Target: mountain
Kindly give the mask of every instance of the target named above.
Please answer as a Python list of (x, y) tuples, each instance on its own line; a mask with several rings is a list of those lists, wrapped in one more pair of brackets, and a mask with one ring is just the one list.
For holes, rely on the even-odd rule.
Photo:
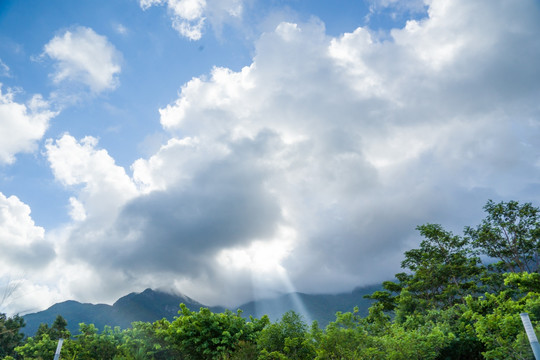
[(20, 330), (27, 336), (33, 336), (36, 332), (40, 323), (46, 323), (51, 326), (57, 315), (61, 315), (68, 321), (68, 328), (72, 334), (78, 333), (78, 324), (82, 322), (87, 323), (92, 323), (101, 328), (108, 323), (112, 313), (110, 305), (102, 304), (95, 304), (82, 303), (70, 300), (64, 302), (58, 303), (43, 311), (23, 316), (26, 326)]
[[(184, 303), (191, 311), (197, 311), (202, 307), (208, 307), (184, 295), (180, 295), (147, 289), (141, 293), (132, 293), (119, 299), (112, 305), (113, 311), (113, 317), (116, 321), (116, 325), (124, 328), (129, 327), (132, 322), (137, 321), (152, 322), (164, 318), (172, 320), (178, 313), (180, 303)], [(225, 310), (224, 307), (209, 307), (213, 312), (221, 312)]]
[[(102, 329), (106, 325), (127, 328), (134, 321), (152, 322), (164, 318), (171, 320), (178, 315), (179, 304), (184, 303), (191, 311), (197, 311), (202, 307), (207, 307), (214, 312), (222, 312), (226, 309), (220, 306), (210, 307), (200, 303), (184, 295), (173, 294), (161, 291), (147, 289), (140, 293), (131, 293), (117, 300), (113, 305), (80, 303), (76, 301), (67, 301), (55, 304), (46, 310), (35, 313), (23, 315), (26, 325), (22, 330), (28, 336), (33, 336), (36, 332), (40, 323), (52, 324), (57, 315), (62, 315), (68, 323), (68, 328), (72, 334), (78, 334), (78, 324), (82, 322), (89, 324), (93, 323), (98, 329)], [(380, 285), (370, 287), (358, 288), (351, 292), (333, 295), (315, 295), (299, 293), (290, 293), (274, 298), (258, 300), (246, 303), (236, 307), (243, 310), (243, 316), (247, 317), (252, 316), (259, 318), (263, 315), (268, 315), (272, 321), (276, 321), (287, 311), (292, 310), (303, 315), (306, 321), (317, 320), (322, 328), (334, 320), (336, 311), (352, 311), (355, 306), (359, 307), (361, 315), (366, 315), (371, 301), (362, 297), (380, 289)]]
[[(112, 327), (117, 326), (128, 328), (132, 322), (137, 321), (151, 322), (164, 318), (171, 320), (177, 315), (180, 303), (184, 303), (190, 310), (197, 311), (201, 308), (206, 306), (186, 296), (167, 293), (162, 291), (155, 291), (151, 289), (147, 289), (140, 293), (131, 293), (117, 300), (113, 305), (80, 303), (76, 301), (67, 301), (58, 303), (43, 311), (22, 316), (27, 324), (22, 330), (27, 336), (33, 336), (36, 332), (40, 323), (52, 324), (57, 315), (62, 315), (68, 323), (68, 328), (72, 334), (78, 334), (79, 323), (93, 323), (98, 329), (102, 329), (106, 324)], [(221, 312), (225, 309), (221, 307), (210, 307), (211, 311)]]
[(303, 316), (305, 321), (309, 323), (314, 320), (318, 321), (320, 327), (324, 327), (330, 322), (335, 320), (335, 314), (339, 311), (344, 312), (353, 311), (354, 307), (358, 305), (360, 315), (364, 316), (368, 314), (368, 309), (372, 301), (364, 298), (364, 295), (370, 294), (377, 290), (381, 290), (381, 286), (371, 286), (358, 288), (349, 293), (333, 294), (319, 294), (289, 293), (276, 298), (253, 301), (242, 305), (239, 308), (243, 310), (243, 315), (247, 316), (251, 315), (258, 318), (266, 314), (273, 321), (279, 320), (286, 311), (293, 310)]

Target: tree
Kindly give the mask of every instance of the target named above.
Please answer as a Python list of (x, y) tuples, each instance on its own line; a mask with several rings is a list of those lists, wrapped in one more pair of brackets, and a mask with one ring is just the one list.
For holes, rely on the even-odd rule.
[(474, 246), (479, 253), (499, 260), (506, 270), (510, 272), (538, 272), (540, 268), (540, 210), (529, 203), (521, 205), (516, 201), (495, 203), (490, 199), (484, 207), (487, 216), (477, 228), (467, 227), (464, 233), (469, 236)]
[(50, 329), (51, 339), (56, 340), (60, 339), (61, 338), (66, 339), (71, 337), (71, 335), (68, 329), (67, 328), (68, 323), (67, 322), (61, 315), (57, 315), (57, 316)]
[(120, 344), (122, 343), (123, 334), (118, 326), (113, 329), (107, 325), (100, 334), (94, 324), (89, 324), (79, 323), (79, 334), (75, 336), (75, 341), (69, 340), (65, 341), (62, 350), (62, 356), (66, 358), (72, 358), (80, 360), (92, 360), (96, 359), (107, 360), (111, 360), (121, 354)]
[[(24, 359), (52, 359), (54, 356), (58, 341), (50, 338), (48, 333), (43, 333), (39, 338), (37, 337), (33, 338), (33, 337), (28, 338), (23, 345), (19, 346), (15, 349), (16, 353), (20, 355)], [(65, 346), (62, 349), (62, 355), (66, 355)]]
[[(446, 358), (440, 356), (456, 339), (450, 322), (442, 316), (448, 310), (433, 310), (424, 315), (410, 315), (404, 323), (390, 322), (390, 317), (384, 313), (381, 304), (376, 304), (370, 308), (370, 313), (365, 319), (357, 315), (357, 309), (352, 313), (337, 313), (335, 322), (330, 323), (321, 337), (317, 351), (317, 360), (357, 359), (375, 359), (379, 360), (394, 359), (423, 359), (441, 360)], [(465, 359), (472, 360), (476, 357), (461, 357)], [(457, 356), (451, 359), (459, 359)]]
[(464, 297), (469, 294), (474, 294), (478, 292), (478, 280), (483, 270), (478, 257), (474, 256), (466, 238), (454, 235), (437, 224), (427, 224), (416, 227), (424, 238), (418, 248), (404, 252), (405, 258), (400, 265), (409, 272), (399, 273), (395, 275), (397, 282), (387, 281), (383, 283), (384, 291), (378, 291), (368, 296), (381, 304), (386, 311), (395, 310), (398, 305), (407, 312), (413, 312), (419, 309), (424, 310), (438, 308), (446, 308), (463, 301)]
[(5, 313), (0, 313), (0, 358), (7, 356), (15, 355), (14, 350), (17, 346), (21, 345), (24, 335), (20, 333), (20, 329), (25, 326), (24, 319), (18, 315), (14, 315), (13, 317), (7, 317)]
[(132, 323), (132, 327), (124, 330), (123, 333), (122, 344), (119, 346), (126, 359), (150, 359), (157, 360), (182, 359), (181, 353), (176, 349), (167, 341), (168, 336), (168, 330), (171, 324), (167, 319), (161, 319), (153, 323), (141, 322), (136, 322)]
[[(529, 314), (535, 331), (538, 332), (538, 320), (540, 320), (540, 294), (532, 291), (520, 294), (523, 296), (516, 297), (513, 289), (509, 289), (498, 293), (488, 293), (483, 297), (477, 299), (467, 298), (467, 309), (462, 316), (466, 319), (470, 319), (476, 334), (485, 347), (485, 351), (482, 353), (485, 359), (532, 359), (533, 355), (519, 314), (525, 312)], [(505, 275), (505, 283), (509, 285), (516, 284), (527, 284), (531, 279), (528, 273), (518, 274), (509, 273)]]
[(402, 263), (402, 267), (411, 270), (414, 275), (408, 279), (407, 287), (409, 291), (417, 296), (426, 300), (433, 307), (448, 307), (463, 299), (466, 295), (477, 292), (477, 280), (482, 271), (479, 258), (473, 256), (467, 239), (454, 235), (450, 232), (443, 229), (441, 225), (435, 224), (426, 224), (416, 228), (425, 239), (421, 243), (420, 248), (405, 252), (405, 259)]
[(237, 348), (241, 344), (250, 343), (254, 343), (259, 333), (269, 322), (268, 317), (265, 316), (259, 320), (251, 317), (249, 322), (242, 318), (240, 309), (236, 314), (228, 310), (223, 313), (214, 313), (206, 308), (201, 308), (199, 312), (190, 311), (184, 304), (180, 304), (181, 309), (178, 316), (171, 324), (167, 330), (169, 342), (189, 359), (213, 359), (230, 356)]
[(258, 346), (261, 350), (261, 354), (260, 359), (313, 359), (315, 356), (315, 349), (307, 331), (307, 326), (300, 315), (292, 311), (287, 311), (282, 317), (280, 321), (269, 325), (261, 331), (257, 342)]
[(39, 326), (35, 336), (38, 340), (45, 334), (47, 334), (51, 340), (66, 339), (70, 338), (71, 334), (67, 328), (67, 321), (60, 315), (58, 314), (50, 328), (46, 323), (41, 323)]
[(363, 318), (358, 314), (359, 310), (356, 306), (352, 312), (340, 312), (336, 313), (336, 320), (328, 324), (323, 335), (319, 336), (317, 352), (317, 359), (356, 359), (361, 358), (360, 354), (365, 355), (368, 351), (373, 359), (378, 352), (376, 339), (390, 327), (389, 317), (382, 314), (382, 306), (379, 304), (370, 308), (370, 316)]

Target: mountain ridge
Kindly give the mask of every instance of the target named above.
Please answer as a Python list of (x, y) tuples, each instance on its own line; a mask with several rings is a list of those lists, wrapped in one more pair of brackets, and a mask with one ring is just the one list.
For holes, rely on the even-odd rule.
[[(151, 322), (164, 318), (172, 321), (178, 314), (179, 304), (184, 303), (191, 311), (197, 311), (202, 307), (208, 308), (214, 312), (223, 312), (226, 308), (222, 306), (208, 306), (182, 294), (175, 294), (160, 290), (153, 290), (148, 288), (139, 293), (133, 292), (121, 297), (111, 305), (103, 304), (80, 303), (74, 300), (69, 300), (57, 303), (45, 310), (22, 316), (27, 324), (21, 331), (27, 336), (34, 336), (41, 322), (51, 325), (57, 315), (62, 315), (68, 323), (68, 328), (73, 335), (78, 334), (78, 324), (82, 322), (95, 325), (101, 331), (105, 325), (127, 328), (135, 321)], [(276, 297), (247, 302), (234, 308), (242, 310), (242, 316), (246, 317), (253, 316), (259, 318), (263, 315), (268, 315), (272, 321), (278, 320), (286, 311), (293, 310), (302, 315), (307, 322), (317, 320), (322, 327), (334, 320), (336, 311), (352, 311), (355, 306), (359, 307), (361, 314), (365, 315), (372, 301), (362, 297), (380, 289), (380, 286), (369, 286), (355, 289), (351, 292), (336, 294), (305, 294), (296, 292), (281, 295)]]

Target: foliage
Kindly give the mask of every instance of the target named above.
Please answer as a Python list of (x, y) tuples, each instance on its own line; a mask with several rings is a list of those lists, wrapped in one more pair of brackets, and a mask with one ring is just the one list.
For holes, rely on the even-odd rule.
[(0, 358), (14, 355), (14, 349), (21, 344), (24, 336), (20, 331), (21, 328), (24, 327), (24, 321), (22, 317), (15, 315), (11, 317), (7, 317), (5, 313), (0, 313)]
[(282, 317), (280, 321), (269, 325), (261, 331), (257, 341), (258, 346), (261, 351), (260, 359), (313, 359), (315, 352), (310, 336), (308, 336), (307, 327), (301, 316), (293, 311), (288, 311)]
[(358, 315), (358, 307), (351, 312), (344, 313), (338, 312), (336, 315), (336, 320), (328, 325), (324, 334), (318, 338), (319, 345), (317, 351), (317, 359), (352, 359), (359, 358), (361, 350), (364, 349), (374, 353), (376, 345), (374, 339), (369, 332), (368, 327), (368, 321)]
[(482, 353), (485, 359), (525, 359), (532, 358), (532, 352), (524, 331), (520, 316), (521, 312), (531, 312), (531, 321), (532, 319), (535, 323), (538, 319), (536, 314), (540, 305), (539, 293), (530, 293), (520, 299), (514, 300), (505, 292), (498, 294), (488, 294), (483, 298), (476, 300), (468, 299), (469, 310), (463, 315), (473, 320), (475, 332), (484, 345), (486, 350)]
[(44, 334), (48, 335), (50, 339), (54, 340), (63, 339), (67, 339), (71, 337), (71, 333), (67, 329), (67, 322), (61, 315), (57, 315), (57, 316), (50, 329), (46, 323), (41, 323), (36, 333), (36, 338), (41, 338)]
[[(478, 257), (472, 255), (472, 250), (469, 246), (467, 239), (454, 235), (437, 224), (425, 224), (416, 228), (424, 238), (418, 249), (413, 249), (405, 252), (405, 258), (400, 266), (409, 272), (396, 274), (397, 282), (386, 281), (382, 284), (386, 291), (378, 291), (369, 296), (382, 305), (385, 311), (399, 310), (406, 315), (418, 311), (422, 312), (429, 309), (446, 308), (462, 301), (466, 295), (479, 293), (479, 278), (483, 271)], [(392, 293), (399, 293), (393, 296)]]
[(43, 333), (40, 338), (35, 338), (31, 337), (27, 339), (24, 345), (16, 348), (15, 350), (18, 355), (24, 359), (52, 359), (54, 356), (58, 341), (51, 339), (47, 333)]
[(437, 359), (442, 350), (448, 347), (455, 338), (448, 323), (441, 323), (421, 317), (410, 317), (408, 322), (402, 323), (392, 322), (388, 316), (384, 314), (382, 305), (378, 304), (371, 308), (371, 313), (366, 318), (362, 318), (357, 315), (357, 309), (351, 313), (338, 313), (336, 321), (328, 325), (317, 352), (317, 359)]
[(119, 347), (122, 354), (122, 358), (129, 359), (150, 359), (161, 360), (181, 358), (181, 353), (170, 345), (168, 341), (168, 331), (170, 324), (165, 318), (152, 323), (138, 322), (134, 322), (131, 328), (124, 330), (122, 343)]
[(266, 316), (259, 320), (251, 318), (249, 323), (241, 316), (241, 310), (235, 314), (228, 310), (223, 313), (217, 314), (212, 312), (206, 308), (201, 308), (199, 312), (190, 311), (184, 304), (180, 304), (179, 316), (172, 322), (167, 330), (168, 340), (188, 359), (212, 359), (230, 356), (237, 348), (241, 342), (252, 343), (256, 341), (258, 333), (266, 326), (269, 321)]
[(499, 260), (508, 272), (538, 272), (540, 265), (539, 249), (540, 243), (540, 210), (529, 203), (520, 205), (517, 201), (495, 203), (490, 199), (484, 207), (487, 216), (477, 228), (467, 227), (464, 232), (471, 238), (473, 244), (480, 253)]
[(69, 346), (68, 343), (71, 336), (70, 332), (67, 329), (67, 321), (60, 315), (58, 315), (50, 328), (47, 324), (41, 323), (37, 331), (35, 337), (29, 337), (23, 345), (18, 347), (15, 350), (18, 355), (24, 359), (51, 359), (53, 358), (60, 338), (65, 339), (62, 351), (62, 355), (67, 355)]

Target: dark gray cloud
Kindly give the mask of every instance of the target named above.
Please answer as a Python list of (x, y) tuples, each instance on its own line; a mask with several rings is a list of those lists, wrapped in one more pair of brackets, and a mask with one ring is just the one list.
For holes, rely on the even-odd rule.
[(254, 239), (264, 239), (273, 237), (278, 223), (282, 221), (281, 210), (274, 196), (265, 189), (265, 171), (253, 163), (253, 159), (262, 158), (274, 136), (269, 133), (262, 135), (254, 141), (245, 140), (232, 144), (230, 154), (223, 159), (210, 163), (198, 173), (194, 174), (189, 185), (184, 187), (172, 187), (166, 190), (154, 191), (136, 198), (123, 207), (113, 227), (106, 232), (105, 238), (95, 248), (91, 242), (85, 244), (80, 240), (88, 237), (88, 228), (84, 226), (72, 234), (72, 251), (81, 259), (101, 268), (115, 269), (132, 274), (148, 272), (170, 272), (185, 275), (195, 275), (208, 270), (209, 263), (215, 262), (214, 256), (224, 248), (246, 245)]
[(4, 264), (11, 263), (12, 265), (12, 269), (16, 269), (19, 271), (37, 270), (43, 268), (54, 260), (56, 256), (55, 250), (51, 244), (43, 242), (37, 242), (27, 246), (13, 246), (5, 247), (2, 256)]

